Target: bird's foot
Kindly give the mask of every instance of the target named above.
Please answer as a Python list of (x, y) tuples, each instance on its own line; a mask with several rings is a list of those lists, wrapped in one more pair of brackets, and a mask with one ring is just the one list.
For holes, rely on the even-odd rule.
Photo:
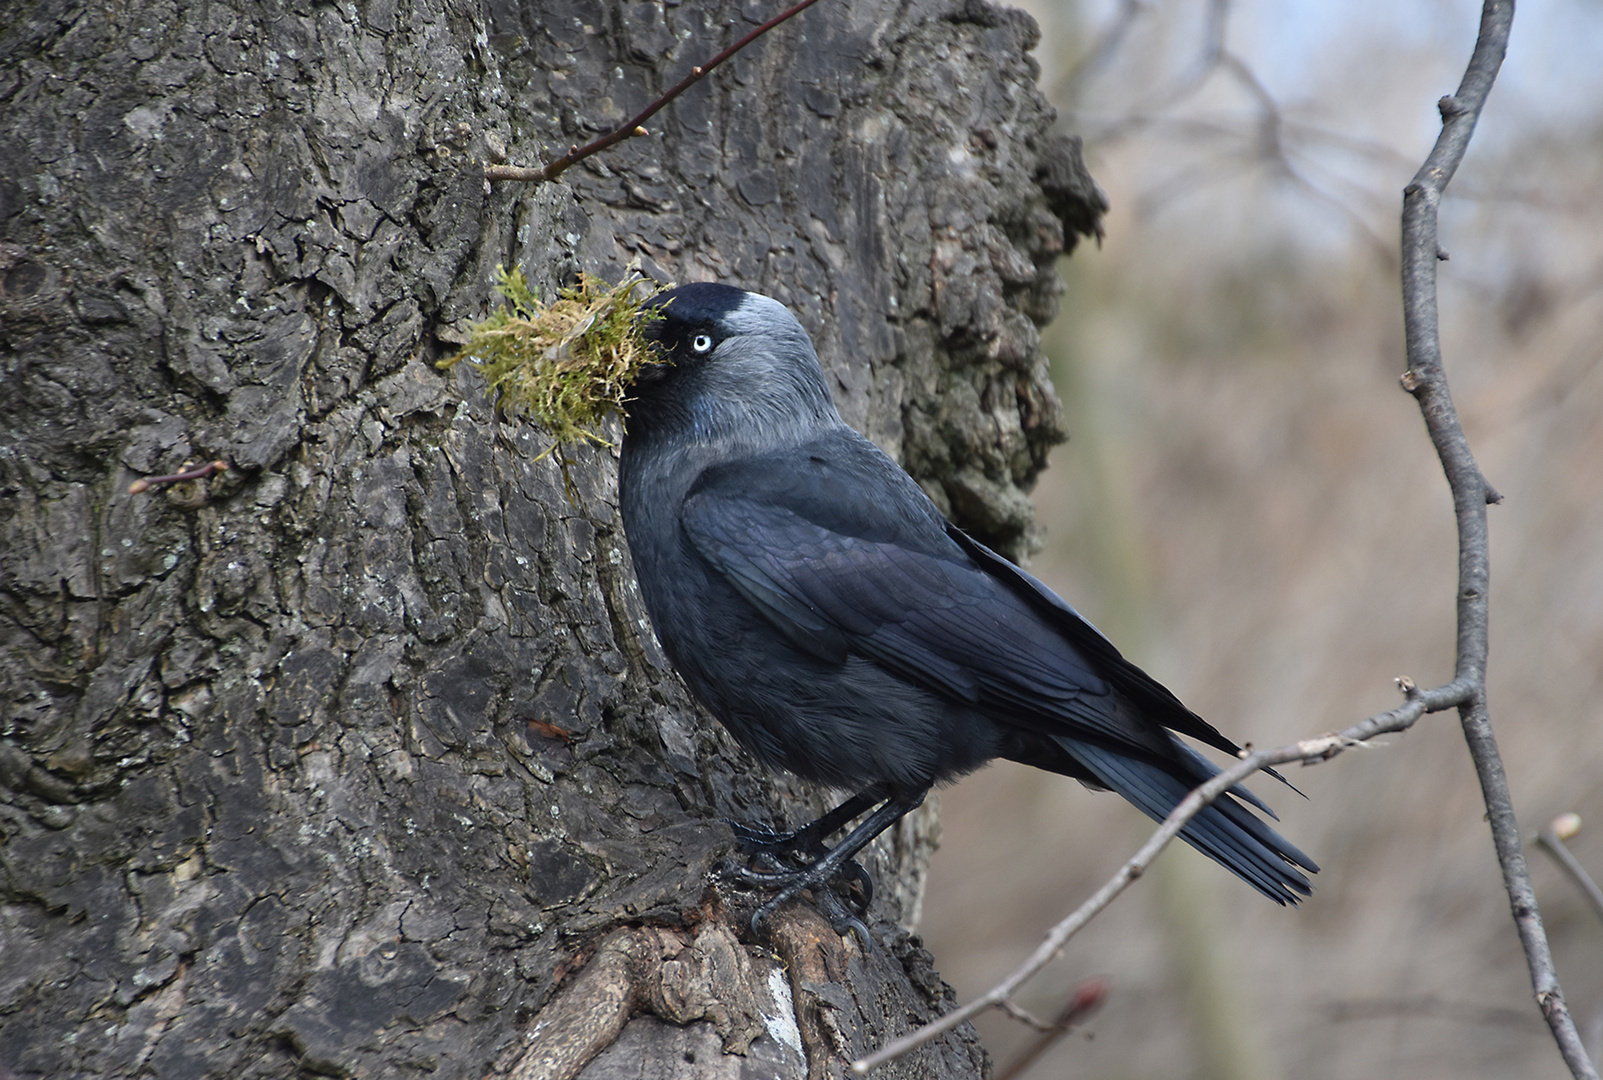
[[(872, 902), (874, 882), (856, 858), (830, 859), (830, 850), (821, 841), (818, 830), (811, 826), (784, 834), (761, 824), (729, 822), (742, 851), (749, 857), (749, 863), (727, 862), (720, 868), (723, 873), (744, 883), (777, 892), (752, 915), (752, 932), (760, 934), (762, 925), (779, 907), (805, 890), (812, 890), (817, 907), (838, 934), (855, 933), (866, 949), (872, 941), (863, 918)], [(850, 902), (834, 889), (836, 883), (855, 893)]]
[[(822, 842), (817, 822), (789, 833), (782, 833), (758, 822), (737, 822), (725, 819), (741, 848), (753, 861), (746, 865), (728, 864), (728, 872), (750, 885), (784, 889), (798, 872), (804, 872), (829, 856), (829, 850)], [(845, 878), (862, 890), (862, 909), (866, 910), (874, 900), (874, 880), (856, 859), (845, 859), (835, 873), (835, 878)]]
[[(813, 826), (786, 833), (778, 832), (763, 824), (728, 821), (742, 850), (751, 860), (749, 864), (730, 863), (725, 865), (725, 872), (749, 884), (767, 888), (784, 888), (828, 857), (831, 851), (822, 842)], [(865, 912), (873, 897), (872, 878), (856, 859), (841, 860), (832, 877), (857, 886), (863, 894), (862, 908)]]
[[(785, 890), (800, 879), (807, 879), (799, 888), (814, 888), (810, 865), (799, 868), (785, 868), (766, 855), (757, 857), (767, 864), (761, 868), (732, 861), (724, 863), (719, 869), (725, 875), (760, 888)], [(840, 863), (831, 876), (831, 881), (842, 884), (848, 889), (855, 887), (862, 896), (859, 905), (865, 912), (873, 898), (873, 883), (869, 874), (854, 858)]]
[[(838, 935), (855, 934), (865, 950), (872, 949), (873, 941), (864, 919), (872, 896), (872, 883), (866, 872), (855, 860), (848, 860), (834, 868), (816, 864), (808, 868), (787, 873), (769, 873), (747, 870), (739, 875), (744, 880), (777, 890), (751, 917), (750, 926), (754, 934), (762, 936), (764, 923), (783, 905), (804, 891), (811, 890), (816, 907)], [(836, 883), (844, 884), (848, 890), (855, 884), (861, 893), (849, 900), (835, 887)]]
[[(854, 857), (873, 839), (922, 802), (928, 788), (902, 790), (876, 784), (856, 794), (813, 823), (793, 833), (781, 834), (762, 826), (734, 825), (744, 851), (764, 868), (758, 869), (749, 865), (736, 875), (749, 882), (778, 891), (752, 915), (751, 928), (760, 935), (764, 921), (787, 901), (810, 889), (820, 912), (830, 920), (837, 933), (856, 932), (867, 948), (871, 940), (865, 923), (832, 888), (833, 883), (844, 882), (847, 892), (855, 885), (861, 894), (861, 912), (866, 914), (872, 899), (872, 880)], [(872, 809), (834, 848), (826, 848), (822, 839)]]

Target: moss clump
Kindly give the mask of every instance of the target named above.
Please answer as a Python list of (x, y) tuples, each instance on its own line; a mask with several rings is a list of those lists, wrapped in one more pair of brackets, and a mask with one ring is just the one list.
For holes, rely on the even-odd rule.
[(519, 270), (497, 267), (497, 290), (506, 301), (505, 306), (471, 328), (470, 340), (459, 353), (438, 363), (443, 370), (466, 358), (482, 371), (495, 394), (498, 407), (524, 412), (551, 434), (554, 448), (583, 440), (607, 445), (599, 426), (610, 412), (621, 411), (630, 385), (643, 366), (658, 362), (641, 331), (647, 321), (661, 316), (643, 306), (659, 291), (635, 273), (612, 286), (597, 277), (582, 274), (577, 286), (560, 290), (556, 300), (542, 305)]

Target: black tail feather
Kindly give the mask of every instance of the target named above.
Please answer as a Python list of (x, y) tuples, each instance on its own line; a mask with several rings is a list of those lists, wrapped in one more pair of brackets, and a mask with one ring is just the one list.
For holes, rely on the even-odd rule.
[[(1281, 904), (1295, 904), (1312, 893), (1311, 882), (1300, 869), (1317, 873), (1318, 865), (1231, 795), (1268, 810), (1257, 798), (1239, 786), (1204, 809), (1183, 828), (1180, 837), (1242, 878), (1263, 894)], [(1162, 821), (1191, 790), (1221, 770), (1185, 746), (1180, 763), (1195, 768), (1197, 775), (1183, 778), (1151, 762), (1123, 755), (1098, 745), (1060, 736), (1053, 739), (1082, 767), (1156, 821)]]

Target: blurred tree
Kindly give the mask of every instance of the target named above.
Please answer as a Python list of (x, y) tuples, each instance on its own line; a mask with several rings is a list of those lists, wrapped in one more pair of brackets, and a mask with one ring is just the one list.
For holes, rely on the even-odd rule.
[[(1336, 728), (1396, 701), (1391, 680), (1404, 673), (1427, 685), (1451, 673), (1454, 542), (1440, 468), (1396, 379), (1405, 366), (1395, 238), (1401, 193), (1438, 130), (1437, 99), (1460, 80), (1478, 5), (1173, 3), (1097, 5), (1094, 26), (1053, 24), (1060, 5), (1041, 5), (1043, 77), (1111, 195), (1107, 242), (1095, 259), (1068, 266), (1068, 302), (1046, 337), (1075, 434), (1036, 492), (1049, 542), (1034, 566), (1209, 718), (1261, 747)], [(1529, 827), (1569, 808), (1603, 821), (1603, 741), (1596, 739), (1603, 636), (1599, 418), (1603, 413), (1603, 243), (1597, 65), (1603, 10), (1569, 1), (1521, 11), (1504, 70), (1442, 209), (1441, 315), (1448, 374), (1482, 467), (1508, 499), (1490, 513), (1494, 551), (1491, 696), (1520, 818)], [(1310, 799), (1269, 799), (1325, 870), (1301, 913), (1260, 909), (1225, 880), (1223, 912), (1206, 920), (1213, 948), (1227, 951), (1247, 1022), (1270, 1036), (1269, 1067), (1300, 1077), (1568, 1075), (1537, 1010), (1488, 841), (1484, 806), (1455, 724), (1443, 716), (1361, 755), (1292, 777)], [(1082, 793), (992, 771), (947, 795), (926, 933), (947, 977), (970, 999), (997, 977), (998, 958), (1025, 955), (1070, 895), (1085, 896), (1118, 864), (1106, 837), (1148, 835), (1147, 822)], [(1024, 1005), (1048, 1012), (1065, 986), (1095, 971), (1114, 975), (1091, 1042), (1066, 1043), (1054, 1065), (1093, 1075), (1202, 1075), (1205, 1056), (1178, 1017), (1196, 1017), (1165, 932), (1165, 866), (1084, 937)], [(1591, 1046), (1603, 1044), (1603, 936), (1575, 889), (1540, 862), (1531, 866), (1566, 992)], [(963, 820), (983, 811), (1030, 822), (1054, 861), (1018, 858), (1017, 898), (1002, 909), (963, 883), (974, 861), (1009, 863), (989, 828)], [(1021, 1033), (999, 1016), (978, 1027), (1002, 1061)], [(1603, 830), (1578, 836), (1588, 866), (1603, 866)], [(974, 910), (992, 913), (996, 925), (974, 933)]]

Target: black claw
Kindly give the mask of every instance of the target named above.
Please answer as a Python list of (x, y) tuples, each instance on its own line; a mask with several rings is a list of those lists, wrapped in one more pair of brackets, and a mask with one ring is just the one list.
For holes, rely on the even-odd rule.
[[(817, 909), (830, 924), (833, 931), (839, 935), (855, 934), (865, 951), (875, 949), (875, 943), (866, 923), (838, 894), (826, 886), (819, 886), (803, 880), (794, 880), (756, 910), (751, 917), (749, 925), (753, 934), (760, 937), (764, 935), (763, 925), (780, 907), (806, 888), (812, 888)], [(805, 875), (795, 875), (799, 879)]]
[(861, 889), (863, 894), (862, 911), (866, 913), (873, 900), (874, 890), (873, 882), (869, 874), (856, 859), (851, 859), (842, 868), (841, 878), (850, 875)]
[(763, 925), (771, 913), (769, 905), (765, 904), (757, 909), (752, 915), (749, 922), (750, 930), (755, 937), (761, 938), (765, 936)]
[(866, 924), (839, 895), (829, 888), (815, 890), (819, 912), (829, 921), (834, 932), (844, 937), (848, 932), (856, 934), (865, 951), (872, 950), (874, 943)]

